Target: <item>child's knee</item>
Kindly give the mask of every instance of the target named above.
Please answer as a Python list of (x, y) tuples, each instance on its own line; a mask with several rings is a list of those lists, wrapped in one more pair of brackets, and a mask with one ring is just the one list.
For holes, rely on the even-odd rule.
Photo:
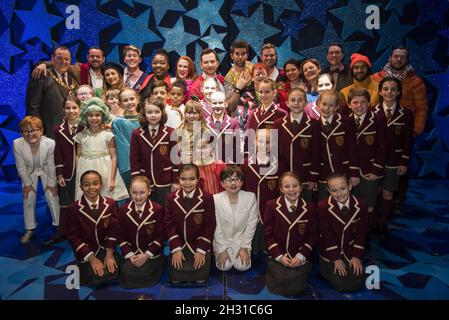
[(233, 266), (233, 264), (227, 260), (224, 266), (222, 267), (220, 267), (216, 262), (216, 267), (221, 271), (229, 271)]

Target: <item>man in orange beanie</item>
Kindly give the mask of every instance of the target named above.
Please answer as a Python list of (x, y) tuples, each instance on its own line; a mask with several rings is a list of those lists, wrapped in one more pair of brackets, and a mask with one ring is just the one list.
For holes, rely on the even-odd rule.
[(350, 69), (351, 73), (353, 77), (353, 84), (350, 85), (344, 88), (340, 91), (342, 100), (347, 104), (347, 101), (350, 90), (354, 88), (364, 88), (368, 90), (370, 94), (371, 98), (370, 103), (373, 107), (377, 105), (379, 101), (378, 86), (378, 82), (374, 81), (372, 77), (372, 74), (370, 69), (372, 65), (368, 57), (357, 53), (351, 54)]

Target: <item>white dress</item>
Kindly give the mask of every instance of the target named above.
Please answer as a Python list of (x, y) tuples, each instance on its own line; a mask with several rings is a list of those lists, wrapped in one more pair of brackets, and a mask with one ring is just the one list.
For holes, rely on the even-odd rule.
[(74, 136), (74, 140), (81, 145), (81, 153), (76, 172), (76, 183), (77, 187), (75, 193), (75, 199), (79, 200), (82, 194), (82, 190), (80, 186), (80, 178), (83, 173), (89, 170), (94, 170), (101, 174), (102, 180), (102, 186), (101, 195), (116, 200), (122, 200), (129, 197), (127, 189), (117, 168), (115, 180), (115, 187), (113, 191), (109, 193), (109, 185), (111, 170), (111, 158), (109, 152), (108, 144), (114, 137), (113, 133), (109, 130), (103, 130), (100, 132), (92, 134), (89, 129), (85, 129)]

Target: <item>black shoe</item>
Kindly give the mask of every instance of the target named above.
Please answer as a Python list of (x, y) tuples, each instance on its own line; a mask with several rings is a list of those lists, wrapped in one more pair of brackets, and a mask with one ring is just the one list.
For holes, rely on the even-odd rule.
[(53, 235), (49, 238), (49, 239), (44, 242), (43, 241), (43, 245), (47, 246), (60, 242), (64, 241), (65, 239), (64, 237), (57, 233)]

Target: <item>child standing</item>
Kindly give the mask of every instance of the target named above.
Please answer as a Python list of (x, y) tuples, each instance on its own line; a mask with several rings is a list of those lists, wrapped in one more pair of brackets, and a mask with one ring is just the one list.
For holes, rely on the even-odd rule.
[(386, 77), (379, 83), (380, 104), (376, 106), (375, 113), (384, 118), (387, 124), (386, 139), (387, 143), (386, 146), (385, 175), (381, 183), (382, 189), (382, 212), (378, 222), (379, 232), (385, 233), (385, 226), (392, 208), (393, 198), (394, 192), (398, 190), (400, 177), (405, 175), (407, 171), (410, 157), (413, 138), (413, 131), (414, 125), (411, 111), (401, 106), (399, 102), (401, 95), (401, 82), (397, 79), (393, 77)]
[(116, 220), (117, 210), (115, 202), (112, 199), (101, 196), (100, 192), (102, 188), (102, 178), (98, 172), (93, 170), (87, 170), (81, 175), (79, 180), (83, 194), (80, 199), (72, 203), (68, 208), (66, 235), (78, 261), (78, 266), (80, 274), (80, 283), (87, 286), (99, 284), (118, 278), (118, 266), (116, 257), (114, 257), (116, 242), (112, 231)]
[(153, 97), (149, 97), (142, 105), (140, 121), (140, 128), (135, 129), (132, 133), (130, 148), (130, 163), (132, 176), (143, 175), (149, 179), (152, 190), (151, 200), (163, 205), (169, 192), (178, 189), (177, 178), (177, 165), (173, 164), (170, 157), (177, 152), (176, 144), (177, 140), (174, 130), (165, 125), (167, 118), (163, 102), (159, 98)]
[(266, 285), (271, 292), (282, 295), (298, 295), (306, 290), (308, 281), (308, 276), (312, 267), (309, 258), (314, 247), (318, 239), (318, 233), (316, 227), (314, 206), (300, 198), (301, 190), (301, 183), (297, 175), (290, 171), (286, 171), (281, 177), (279, 183), (280, 190), (283, 195), (275, 199), (268, 201), (263, 218), (264, 224), (264, 235), (269, 255), (267, 266), (266, 281)]
[(178, 128), (182, 122), (184, 118), (185, 106), (183, 103), (185, 95), (186, 89), (185, 83), (181, 80), (176, 80), (172, 85), (170, 92), (170, 104), (166, 106), (165, 110), (167, 114), (167, 121), (166, 125), (174, 129)]
[[(77, 168), (77, 181), (79, 181), (82, 174), (88, 170), (95, 170), (99, 172), (102, 179), (102, 187), (101, 194), (117, 201), (128, 198), (128, 193), (125, 185), (117, 169), (117, 165), (115, 141), (113, 133), (109, 130), (103, 129), (102, 125), (111, 121), (111, 115), (108, 108), (101, 98), (92, 98), (84, 101), (80, 116), (79, 123), (85, 127), (83, 131), (75, 135), (73, 140), (77, 142), (76, 166)], [(82, 192), (81, 188), (77, 187), (75, 194), (75, 199), (80, 199)]]
[(114, 117), (123, 116), (124, 111), (120, 104), (119, 100), (120, 90), (116, 89), (113, 89), (106, 91), (104, 99), (110, 110), (113, 116)]
[(220, 175), (220, 182), (225, 191), (218, 194), (214, 195), (214, 201), (216, 212), (216, 227), (214, 237), (213, 245), (217, 268), (222, 271), (228, 271), (233, 267), (240, 271), (247, 271), (251, 266), (251, 247), (259, 216), (257, 201), (254, 193), (241, 190), (244, 178), (244, 174), (237, 165), (231, 165), (223, 170)]
[(131, 181), (130, 164), (130, 141), (133, 130), (139, 127), (139, 96), (134, 89), (126, 88), (119, 95), (120, 103), (124, 110), (124, 113), (122, 117), (114, 117), (112, 124), (112, 129), (115, 139), (117, 154), (117, 163), (120, 174), (126, 186), (128, 187)]
[(151, 191), (150, 181), (145, 176), (135, 176), (132, 180), (130, 186), (131, 201), (125, 204), (119, 208), (118, 217), (118, 221), (114, 225), (118, 243), (123, 257), (123, 259), (120, 269), (120, 285), (125, 288), (139, 288), (152, 286), (158, 282), (163, 272), (164, 261), (163, 248), (164, 242), (163, 207), (149, 199)]
[(55, 144), (54, 159), (56, 167), (57, 180), (59, 186), (60, 220), (60, 231), (63, 236), (64, 233), (66, 212), (67, 208), (75, 199), (76, 177), (76, 147), (73, 138), (76, 134), (82, 131), (83, 127), (77, 124), (78, 118), (79, 118), (80, 108), (75, 98), (68, 97), (64, 105), (64, 120), (62, 124), (55, 126), (53, 130), (55, 139)]
[(57, 228), (59, 225), (59, 202), (54, 157), (55, 142), (51, 139), (43, 136), (43, 126), (42, 122), (38, 117), (30, 116), (26, 116), (19, 124), (22, 137), (14, 140), (13, 145), (13, 149), (17, 171), (22, 183), (24, 220), (25, 224), (25, 232), (19, 241), (23, 244), (28, 243), (33, 236), (37, 226), (36, 219), (36, 203), (38, 182), (40, 178), (45, 193), (45, 197), (52, 216), (52, 224)]
[(321, 144), (320, 131), (320, 126), (318, 121), (312, 119), (309, 115), (304, 112), (304, 108), (307, 102), (306, 97), (306, 92), (300, 88), (294, 88), (288, 93), (287, 104), (290, 110), (290, 114), (275, 121), (275, 127), (278, 131), (279, 150), (281, 150), (279, 157), (280, 161), (280, 172), (293, 171), (299, 178), (302, 183), (302, 198), (310, 202), (312, 198), (313, 191), (317, 191), (317, 185), (321, 152), (320, 148)]
[(326, 179), (329, 174), (335, 172), (343, 172), (350, 176), (351, 187), (355, 187), (360, 182), (359, 163), (358, 157), (355, 151), (357, 146), (355, 133), (351, 126), (350, 122), (348, 118), (336, 112), (338, 106), (339, 96), (337, 92), (333, 90), (328, 90), (321, 93), (317, 101), (321, 111), (320, 124), (321, 122), (321, 146), (322, 152), (320, 173), (319, 177), (318, 198), (319, 201), (327, 197)]
[(204, 283), (208, 278), (210, 271), (211, 256), (210, 252), (212, 244), (214, 232), (216, 227), (215, 208), (212, 195), (202, 191), (198, 186), (199, 178), (199, 172), (198, 167), (192, 164), (182, 164), (179, 169), (179, 179), (180, 189), (167, 195), (164, 221), (171, 253), (169, 257), (168, 269), (169, 277), (171, 282), (189, 281), (195, 281), (199, 283)]
[(363, 200), (350, 195), (351, 185), (345, 173), (331, 173), (327, 180), (328, 188), (330, 196), (318, 203), (318, 208), (317, 212), (319, 221), (320, 241), (320, 271), (322, 276), (331, 283), (335, 290), (340, 291), (352, 291), (361, 289), (365, 282), (364, 271), (362, 260), (365, 248), (365, 243), (368, 230), (368, 216), (366, 204)]

